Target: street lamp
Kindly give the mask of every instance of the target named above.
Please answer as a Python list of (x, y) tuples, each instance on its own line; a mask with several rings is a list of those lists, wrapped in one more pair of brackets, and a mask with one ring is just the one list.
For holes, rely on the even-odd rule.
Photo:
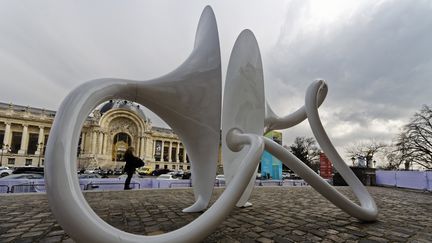
[(39, 154), (38, 163), (37, 167), (40, 167), (40, 163), (41, 157), (43, 150), (43, 143), (41, 143), (43, 142), (39, 143)]

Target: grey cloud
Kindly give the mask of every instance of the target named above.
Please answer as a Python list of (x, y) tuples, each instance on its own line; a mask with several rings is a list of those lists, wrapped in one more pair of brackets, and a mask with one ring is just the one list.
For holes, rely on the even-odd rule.
[(369, 1), (350, 16), (330, 26), (324, 26), (312, 34), (292, 31), (296, 28), (302, 28), (302, 23), (297, 19), (308, 13), (308, 6), (314, 2), (305, 1), (289, 7), (292, 14), (287, 16), (278, 42), (270, 53), (266, 53), (271, 61), (268, 66), (271, 82), (275, 79), (275, 85), (267, 85), (267, 92), (276, 103), (288, 102), (280, 94), (284, 92), (296, 97), (303, 97), (308, 83), (317, 78), (328, 79), (329, 89), (328, 97), (323, 107), (331, 114), (329, 124), (345, 121), (361, 124), (362, 131), (353, 132), (337, 142), (344, 142), (358, 138), (371, 138), (390, 139), (394, 134), (373, 132), (367, 129), (373, 119), (391, 119), (407, 121), (412, 114), (424, 104), (431, 104), (430, 95), (432, 88), (432, 49), (430, 45), (432, 41), (432, 3), (428, 1), (387, 1), (381, 2)]
[[(326, 127), (330, 128), (342, 123), (358, 125), (359, 129), (335, 138), (340, 145), (357, 138), (379, 137), (391, 139), (392, 134), (369, 130), (372, 120), (406, 120), (424, 104), (430, 103), (430, 91), (432, 87), (432, 48), (428, 47), (432, 40), (432, 8), (430, 1), (373, 1), (351, 2), (358, 5), (357, 9), (339, 21), (307, 33), (305, 24), (314, 17), (310, 10), (316, 1), (293, 1), (282, 2), (245, 1), (232, 3), (220, 1), (210, 1), (217, 16), (221, 45), (223, 72), (226, 68), (233, 43), (242, 29), (248, 28), (254, 31), (262, 51), (267, 98), (277, 112), (282, 115), (303, 105), (306, 88), (313, 79), (322, 78), (328, 80), (329, 94), (322, 108)], [(152, 78), (170, 71), (185, 59), (192, 48), (197, 21), (205, 3), (201, 1), (175, 2), (169, 1), (50, 1), (28, 1), (24, 4), (7, 0), (2, 2), (0, 9), (0, 81), (2, 85), (0, 92), (1, 101), (56, 109), (64, 96), (73, 88), (87, 80), (103, 77), (118, 77), (143, 80)], [(285, 137), (312, 133), (305, 125), (287, 131)]]

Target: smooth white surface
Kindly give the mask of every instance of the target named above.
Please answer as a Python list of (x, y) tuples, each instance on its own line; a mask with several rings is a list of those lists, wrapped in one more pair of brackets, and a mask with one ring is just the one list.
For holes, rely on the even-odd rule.
[[(232, 50), (228, 66), (224, 92), (222, 123), (222, 153), (224, 165), (224, 172), (227, 185), (229, 185), (235, 175), (243, 172), (238, 168), (247, 151), (244, 149), (239, 152), (234, 152), (230, 150), (225, 142), (228, 131), (232, 128), (239, 128), (243, 133), (262, 135), (264, 131), (264, 123), (265, 109), (263, 72), (260, 51), (256, 40), (252, 32), (248, 30), (243, 30), (237, 39)], [(251, 204), (247, 202), (253, 189), (255, 181), (255, 176), (251, 176), (248, 186), (237, 204), (238, 207), (250, 206)], [(256, 174), (257, 167), (256, 166), (254, 175)]]
[(216, 20), (213, 12), (210, 7), (206, 7), (200, 19), (198, 27), (193, 51), (186, 61), (178, 68), (172, 72), (155, 80), (138, 83), (136, 91), (136, 100), (160, 116), (173, 130), (181, 139), (187, 150), (191, 164), (192, 182), (196, 203), (187, 208), (183, 212), (198, 212), (204, 210), (208, 205), (213, 189), (219, 150), (221, 105), (222, 95), (220, 49)]
[[(280, 117), (276, 115), (269, 104), (270, 103), (266, 103), (265, 131), (264, 134), (268, 132), (273, 130), (286, 129), (294, 126), (304, 121), (307, 117), (306, 111), (304, 106), (303, 106), (294, 112), (284, 117)], [(326, 86), (319, 90), (321, 91), (318, 94), (317, 100), (318, 108), (322, 104), (327, 94), (327, 86)]]
[(360, 207), (341, 194), (333, 187), (301, 161), (287, 150), (278, 144), (267, 138), (263, 137), (265, 144), (265, 149), (284, 163), (288, 167), (296, 173), (321, 194), (335, 205), (352, 216), (364, 221), (372, 221), (377, 220), (378, 210), (374, 201), (366, 189), (352, 171), (345, 163), (335, 149), (327, 135), (321, 123), (318, 112), (318, 106), (320, 106), (326, 97), (328, 90), (326, 83), (322, 80), (317, 80), (309, 86), (306, 94), (305, 105), (290, 115), (283, 117), (276, 116), (267, 103), (266, 125), (269, 132), (272, 128), (282, 129), (291, 127), (301, 122), (307, 118), (311, 128), (321, 148), (344, 179), (352, 188), (361, 205)]
[[(234, 206), (247, 206), (255, 178), (256, 170), (265, 146), (268, 151), (280, 159), (334, 204), (353, 216), (366, 221), (375, 220), (378, 212), (375, 203), (367, 191), (339, 156), (325, 133), (318, 116), (317, 107), (324, 100), (327, 90), (324, 81), (314, 82), (308, 90), (306, 97), (306, 105), (291, 115), (281, 118), (276, 116), (268, 106), (266, 123), (264, 122), (265, 106), (263, 76), (260, 52), (255, 38), (251, 32), (246, 30), (241, 33), (236, 42), (232, 52), (227, 72), (222, 129), (222, 146), (225, 165), (226, 189), (213, 206), (195, 220), (180, 229), (165, 234), (154, 236), (144, 236), (127, 233), (109, 225), (95, 214), (82, 195), (76, 174), (76, 151), (80, 132), (87, 115), (99, 104), (110, 99), (127, 99), (143, 104), (164, 119), (181, 138), (188, 151), (191, 160), (194, 188), (195, 204), (185, 210), (191, 212), (200, 211), (206, 208), (212, 193), (218, 155), (220, 121), (221, 89), (221, 70), (219, 44), (216, 22), (211, 8), (206, 6), (200, 19), (193, 51), (186, 61), (177, 69), (163, 77), (145, 82), (120, 79), (101, 79), (91, 81), (79, 86), (68, 95), (62, 103), (55, 117), (47, 147), (45, 170), (48, 200), (55, 217), (64, 230), (77, 242), (198, 242), (216, 229)], [(281, 146), (262, 136), (266, 124), (267, 130), (277, 127), (291, 127), (305, 119), (305, 114), (309, 120), (312, 129), (321, 147), (353, 190), (362, 206), (354, 204), (338, 192), (303, 163)]]
[[(323, 127), (319, 117), (317, 104), (320, 90), (324, 89), (327, 90), (325, 82), (319, 79), (310, 85), (307, 91), (305, 99), (305, 108), (310, 126), (316, 139), (321, 148), (337, 170), (352, 189), (362, 206), (360, 207), (347, 199), (342, 201), (341, 195), (333, 194), (327, 194), (326, 198), (327, 198), (337, 206), (351, 215), (362, 220), (369, 221), (377, 220), (378, 210), (373, 199), (357, 177), (340, 156), (332, 144)], [(318, 190), (321, 194), (325, 194)]]
[(214, 206), (196, 220), (181, 229), (160, 236), (140, 236), (124, 232), (111, 226), (98, 217), (87, 203), (80, 190), (76, 173), (76, 151), (80, 132), (87, 115), (99, 104), (110, 99), (125, 99), (137, 102), (146, 106), (166, 121), (181, 138), (189, 153), (194, 179), (194, 191), (197, 201), (187, 211), (200, 211), (206, 207), (212, 192), (218, 155), (220, 125), (221, 85), (221, 73), (219, 43), (215, 17), (210, 7), (206, 7), (202, 14), (198, 28), (193, 52), (179, 68), (160, 78), (145, 82), (120, 79), (101, 79), (91, 81), (79, 86), (68, 95), (62, 103), (56, 115), (48, 141), (45, 167), (47, 192), (49, 203), (56, 218), (64, 230), (75, 240), (81, 242), (140, 242), (144, 241), (161, 242), (184, 242), (199, 241), (216, 228), (238, 200), (258, 163), (263, 146), (262, 140), (255, 140), (242, 165), (246, 171), (252, 166), (249, 173), (242, 173), (233, 178), (234, 184), (227, 187), (223, 195)]

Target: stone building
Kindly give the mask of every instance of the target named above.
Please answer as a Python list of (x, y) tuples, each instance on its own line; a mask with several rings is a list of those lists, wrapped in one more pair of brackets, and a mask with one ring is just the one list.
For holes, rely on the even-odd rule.
[[(95, 168), (99, 167), (107, 169), (121, 168), (124, 164), (124, 152), (130, 146), (135, 147), (135, 154), (146, 162), (146, 167), (153, 169), (163, 168), (188, 171), (190, 167), (189, 159), (186, 151), (178, 136), (170, 129), (153, 126), (149, 118), (144, 113), (137, 104), (122, 100), (112, 100), (101, 105), (90, 114), (83, 126), (78, 145), (77, 162), (79, 168)], [(44, 166), (44, 155), (51, 126), (55, 115), (55, 111), (4, 103), (0, 103), (0, 139), (3, 143), (0, 152), (1, 165), (10, 167), (25, 166)]]

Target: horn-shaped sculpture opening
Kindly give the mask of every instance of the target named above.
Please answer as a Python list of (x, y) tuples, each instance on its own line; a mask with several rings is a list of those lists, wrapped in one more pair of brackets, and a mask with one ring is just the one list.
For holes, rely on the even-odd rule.
[[(49, 204), (60, 225), (78, 242), (193, 242), (200, 241), (217, 228), (234, 206), (250, 206), (248, 200), (253, 187), (258, 164), (265, 148), (300, 175), (325, 197), (344, 211), (362, 220), (373, 221), (377, 215), (376, 205), (367, 191), (340, 158), (322, 127), (317, 110), (327, 94), (327, 88), (323, 81), (314, 82), (307, 92), (305, 105), (293, 114), (281, 118), (276, 116), (265, 102), (263, 69), (258, 44), (251, 31), (245, 30), (239, 36), (232, 51), (227, 71), (222, 126), (222, 147), (227, 185), (225, 190), (215, 203), (201, 215), (183, 227), (161, 235), (143, 236), (122, 231), (104, 221), (89, 205), (83, 196), (77, 176), (77, 165), (78, 144), (85, 143), (88, 134), (83, 135), (83, 126), (93, 110), (92, 122), (106, 117), (106, 124), (111, 124), (108, 135), (103, 134), (103, 129), (91, 134), (96, 142), (82, 147), (107, 156), (116, 162), (127, 159), (128, 147), (137, 147), (130, 155), (146, 156), (146, 118), (137, 113), (130, 118), (129, 124), (120, 121), (109, 115), (109, 109), (100, 108), (99, 113), (94, 111), (99, 104), (115, 99), (128, 100), (134, 105), (143, 105), (161, 117), (176, 133), (187, 151), (194, 182), (193, 186), (194, 202), (183, 212), (201, 212), (207, 208), (213, 190), (220, 140), (221, 114), (221, 63), (217, 27), (213, 12), (210, 7), (206, 7), (201, 16), (197, 31), (194, 47), (189, 57), (174, 71), (153, 80), (143, 81), (109, 78), (93, 80), (77, 87), (63, 101), (53, 123), (46, 153), (46, 182)], [(272, 129), (293, 126), (308, 118), (315, 136), (323, 149), (335, 163), (362, 205), (356, 205), (342, 195), (281, 146), (262, 136), (264, 132)], [(171, 146), (165, 151), (165, 141), (153, 143), (153, 156), (165, 161), (164, 153), (168, 153), (168, 161), (173, 159)], [(158, 145), (161, 151), (157, 153)]]
[[(236, 128), (245, 133), (263, 135), (265, 111), (264, 81), (261, 57), (257, 41), (253, 33), (249, 30), (243, 30), (237, 39), (232, 50), (228, 66), (224, 92), (222, 123), (222, 141), (227, 140), (227, 135), (232, 128)], [(247, 151), (246, 147), (238, 151), (230, 149), (223, 141), (222, 145), (222, 152), (224, 164), (225, 181), (229, 185), (234, 175), (242, 172), (238, 168)], [(255, 183), (255, 176), (252, 176), (248, 186), (237, 204), (238, 207), (252, 206), (248, 201)], [(254, 167), (256, 175), (258, 167)]]
[[(195, 180), (194, 189), (195, 203), (185, 210), (192, 212), (204, 210), (208, 205), (214, 184), (219, 147), (221, 106), (221, 68), (219, 44), (216, 21), (211, 8), (207, 7), (201, 16), (197, 32), (195, 45), (190, 56), (177, 69), (166, 75), (153, 80), (143, 81), (109, 78), (90, 81), (74, 89), (63, 101), (55, 118), (49, 139), (46, 160), (46, 181), (48, 198), (52, 211), (63, 229), (76, 240), (82, 242), (116, 242), (120, 241), (129, 242), (151, 241), (156, 242), (187, 242), (200, 240), (212, 231), (229, 212), (232, 197), (221, 197), (222, 201), (216, 209), (210, 209), (203, 215), (183, 228), (158, 236), (148, 236), (136, 235), (122, 231), (108, 224), (95, 213), (83, 197), (77, 177), (77, 148), (82, 128), (88, 116), (99, 104), (114, 99), (128, 100), (144, 105), (163, 119), (179, 137), (187, 150), (191, 164), (191, 170)], [(125, 130), (116, 134), (114, 159), (121, 159), (120, 147), (130, 142), (140, 146)], [(241, 184), (237, 187), (229, 190), (241, 190)], [(90, 145), (97, 150), (101, 148), (97, 145)], [(253, 150), (257, 151), (256, 143)], [(104, 137), (101, 138), (103, 146)]]

